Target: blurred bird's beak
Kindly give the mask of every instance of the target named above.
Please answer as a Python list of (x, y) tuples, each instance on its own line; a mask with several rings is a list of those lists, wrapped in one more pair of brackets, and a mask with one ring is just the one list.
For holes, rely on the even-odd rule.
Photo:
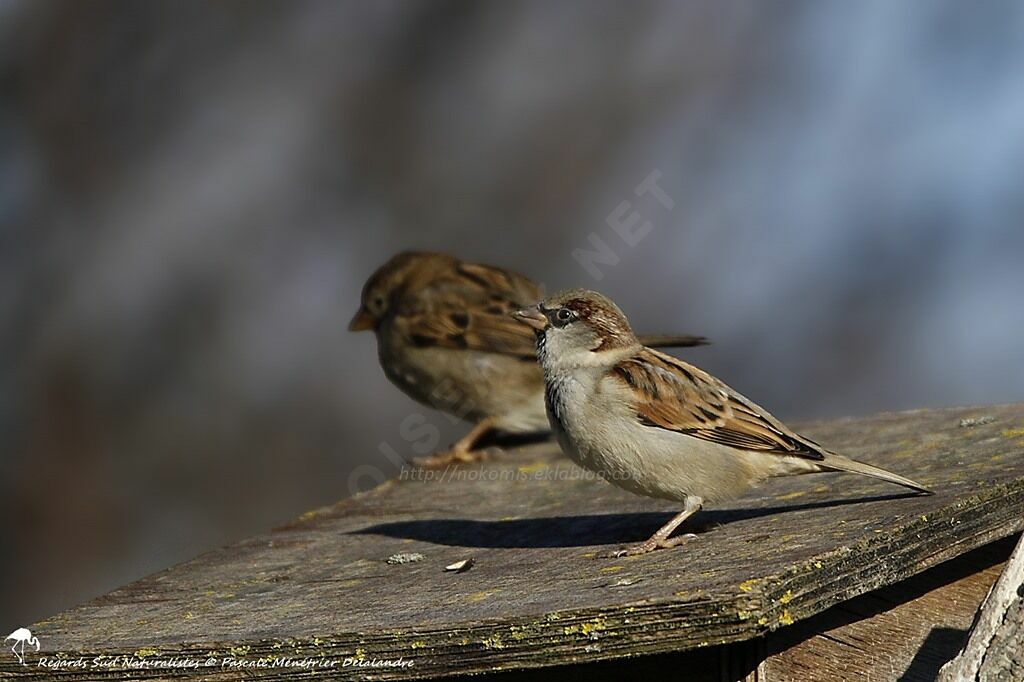
[(375, 328), (376, 322), (374, 318), (365, 308), (361, 307), (351, 321), (348, 327), (349, 331), (363, 331)]
[(545, 315), (537, 308), (526, 308), (511, 314), (515, 319), (529, 326), (538, 331), (542, 331), (548, 326), (548, 321)]

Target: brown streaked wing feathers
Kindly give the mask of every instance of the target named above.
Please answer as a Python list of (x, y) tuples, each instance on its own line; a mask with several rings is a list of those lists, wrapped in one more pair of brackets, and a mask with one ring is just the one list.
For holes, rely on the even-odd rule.
[(638, 354), (619, 363), (612, 371), (633, 388), (640, 397), (636, 405), (638, 417), (646, 425), (679, 432), (709, 441), (740, 449), (761, 451), (818, 460), (825, 459), (819, 447), (811, 441), (796, 434), (761, 408), (748, 400), (711, 375), (678, 359), (645, 347)]
[(452, 270), (436, 278), (421, 290), (410, 292), (402, 301), (398, 321), (413, 345), (460, 349), (468, 349), (512, 355), (531, 360), (535, 360), (535, 337), (532, 330), (511, 317), (512, 312), (536, 303), (542, 295), (538, 287), (526, 277), (503, 269), (485, 265), (457, 262)]

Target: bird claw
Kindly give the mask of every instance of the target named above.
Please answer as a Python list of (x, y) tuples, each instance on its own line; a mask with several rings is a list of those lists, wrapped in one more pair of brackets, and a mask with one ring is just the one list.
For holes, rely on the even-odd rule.
[(467, 464), (486, 460), (489, 456), (486, 450), (463, 450), (454, 448), (444, 452), (439, 452), (427, 457), (419, 458), (415, 458), (411, 461), (417, 466), (429, 469), (437, 469), (460, 464)]
[(627, 556), (636, 556), (646, 554), (659, 549), (666, 549), (682, 545), (693, 539), (697, 539), (697, 535), (691, 533), (687, 533), (673, 537), (659, 540), (653, 538), (641, 543), (610, 552), (604, 555), (605, 558), (621, 558)]

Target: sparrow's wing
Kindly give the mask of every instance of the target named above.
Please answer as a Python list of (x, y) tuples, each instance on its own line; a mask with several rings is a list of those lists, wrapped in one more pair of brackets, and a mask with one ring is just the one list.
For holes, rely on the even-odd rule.
[(643, 424), (674, 431), (734, 448), (823, 460), (824, 454), (816, 443), (793, 432), (763, 409), (747, 399), (711, 375), (678, 359), (645, 347), (640, 353), (619, 363), (612, 372), (631, 387), (637, 398), (635, 406), (638, 417)]
[(453, 268), (438, 276), (425, 287), (409, 293), (400, 303), (396, 321), (412, 344), (421, 347), (429, 346), (456, 349), (468, 349), (512, 355), (531, 360), (535, 359), (535, 336), (532, 330), (511, 317), (512, 312), (536, 303), (543, 297), (539, 287), (526, 277), (504, 269), (485, 265), (457, 262)]
[(526, 306), (535, 304), (543, 298), (543, 293), (540, 287), (532, 280), (518, 273), (509, 270), (488, 265), (460, 262), (456, 268), (456, 274), (460, 282), (464, 284), (473, 283), (481, 293), (491, 297), (500, 296), (502, 300), (510, 301), (521, 309)]

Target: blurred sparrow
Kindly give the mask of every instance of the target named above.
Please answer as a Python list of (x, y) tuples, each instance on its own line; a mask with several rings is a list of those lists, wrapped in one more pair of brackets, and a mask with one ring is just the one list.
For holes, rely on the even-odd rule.
[(545, 374), (547, 412), (560, 445), (572, 459), (612, 483), (637, 494), (681, 502), (684, 509), (646, 541), (617, 553), (633, 555), (681, 544), (694, 535), (669, 537), (684, 520), (701, 509), (705, 501), (715, 502), (737, 496), (767, 477), (842, 470), (867, 475), (929, 494), (920, 484), (882, 469), (838, 455), (793, 432), (766, 411), (703, 370), (645, 346), (633, 333), (625, 316), (612, 301), (593, 291), (573, 290), (551, 297), (534, 307), (517, 312), (514, 316), (535, 330), (540, 364)]
[[(545, 409), (543, 375), (536, 361), (534, 334), (511, 317), (511, 312), (536, 303), (543, 297), (538, 285), (522, 275), (496, 267), (470, 263), (439, 253), (407, 252), (395, 256), (376, 271), (365, 284), (360, 307), (348, 329), (357, 331), (373, 329), (377, 337), (379, 361), (388, 379), (413, 399), (471, 422), (476, 425), (448, 451), (417, 462), (430, 467), (482, 459), (483, 452), (475, 449), (481, 438), (494, 429), (515, 435), (550, 431)], [(693, 346), (706, 343), (702, 336), (660, 336), (644, 338), (650, 345)]]

